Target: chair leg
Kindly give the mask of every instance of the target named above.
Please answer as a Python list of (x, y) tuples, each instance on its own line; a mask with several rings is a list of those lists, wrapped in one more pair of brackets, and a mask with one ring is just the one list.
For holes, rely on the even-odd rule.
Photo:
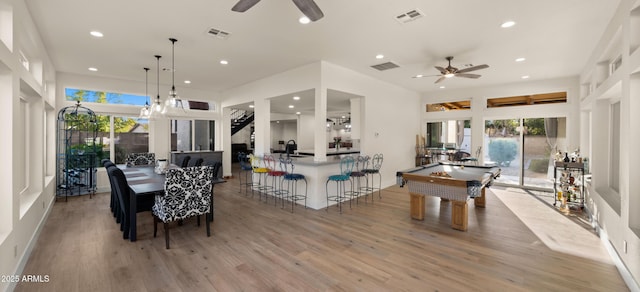
[(164, 224), (165, 240), (166, 245), (166, 249), (169, 249), (169, 232), (168, 223), (165, 222)]
[(158, 217), (154, 216), (153, 215), (154, 219), (154, 230), (153, 237), (155, 238), (157, 234), (157, 224), (159, 220)]
[(200, 224), (200, 217), (202, 216), (197, 216), (197, 220), (196, 218), (197, 222), (197, 225), (199, 228)]
[[(205, 220), (206, 229), (207, 235), (207, 237), (210, 237), (210, 222), (209, 220)], [(199, 220), (199, 215), (198, 218)]]

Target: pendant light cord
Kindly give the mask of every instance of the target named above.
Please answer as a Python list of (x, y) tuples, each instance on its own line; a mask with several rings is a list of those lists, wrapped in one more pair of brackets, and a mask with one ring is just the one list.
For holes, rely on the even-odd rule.
[(171, 97), (175, 98), (177, 94), (176, 95), (175, 84), (175, 42), (177, 42), (177, 39), (173, 38), (169, 38), (169, 39), (172, 43), (172, 92), (173, 96)]
[(155, 56), (157, 60), (157, 95), (156, 102), (159, 102), (160, 98), (159, 91), (159, 61), (161, 57), (160, 55), (155, 55)]

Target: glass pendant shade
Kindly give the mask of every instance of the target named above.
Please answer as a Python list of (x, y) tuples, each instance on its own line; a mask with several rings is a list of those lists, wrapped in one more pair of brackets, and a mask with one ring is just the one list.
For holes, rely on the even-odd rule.
[(150, 117), (151, 109), (150, 110), (148, 91), (148, 74), (149, 68), (144, 67), (145, 73), (145, 104), (142, 108), (140, 112), (140, 118), (147, 119)]
[(172, 109), (178, 108), (178, 104), (184, 111), (184, 108), (182, 102), (177, 93), (175, 86), (175, 44), (178, 40), (174, 38), (168, 38), (172, 43), (172, 70), (171, 68), (172, 76), (172, 84), (171, 89), (169, 92), (168, 98), (165, 103), (165, 107), (163, 108), (163, 114)]
[(156, 55), (154, 56), (157, 60), (157, 95), (151, 106), (150, 112), (150, 116), (153, 117), (157, 117), (157, 116), (162, 114), (164, 109), (160, 100), (159, 89), (159, 61), (161, 57), (160, 55)]

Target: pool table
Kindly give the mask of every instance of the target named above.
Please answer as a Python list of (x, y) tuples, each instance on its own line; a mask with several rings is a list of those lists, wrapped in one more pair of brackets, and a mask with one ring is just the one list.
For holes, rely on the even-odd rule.
[(402, 187), (407, 184), (410, 195), (410, 211), (412, 219), (424, 220), (425, 208), (425, 195), (436, 196), (446, 201), (450, 200), (452, 203), (452, 228), (459, 230), (466, 231), (468, 223), (468, 209), (467, 202), (469, 198), (473, 198), (475, 207), (485, 207), (485, 188), (490, 186), (494, 179), (500, 175), (500, 168), (496, 167), (461, 165), (445, 163), (442, 162), (409, 169), (397, 172), (397, 182)]

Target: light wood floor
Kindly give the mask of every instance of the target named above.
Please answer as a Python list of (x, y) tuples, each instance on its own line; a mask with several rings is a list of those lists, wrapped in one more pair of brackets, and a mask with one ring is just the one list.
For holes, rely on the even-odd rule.
[(411, 220), (409, 216), (409, 196), (406, 189), (393, 187), (383, 190), (381, 200), (346, 208), (341, 215), (335, 207), (317, 211), (297, 206), (294, 213), (281, 208), (238, 193), (237, 179), (216, 186), (215, 215), (211, 237), (206, 237), (204, 225), (197, 227), (194, 220), (171, 228), (171, 250), (165, 250), (162, 228), (155, 239), (152, 235), (152, 219), (149, 213), (139, 213), (138, 241), (134, 243), (124, 240), (109, 210), (109, 193), (100, 194), (91, 199), (87, 195), (56, 203), (22, 274), (49, 275), (49, 283), (19, 283), (15, 291), (470, 291), (628, 291), (616, 268), (610, 263), (555, 251), (545, 246), (525, 224), (491, 192), (487, 192), (487, 208), (476, 208), (470, 200), (468, 232), (461, 232), (450, 228), (450, 203), (442, 202), (437, 198), (427, 198), (427, 213), (424, 221)]

